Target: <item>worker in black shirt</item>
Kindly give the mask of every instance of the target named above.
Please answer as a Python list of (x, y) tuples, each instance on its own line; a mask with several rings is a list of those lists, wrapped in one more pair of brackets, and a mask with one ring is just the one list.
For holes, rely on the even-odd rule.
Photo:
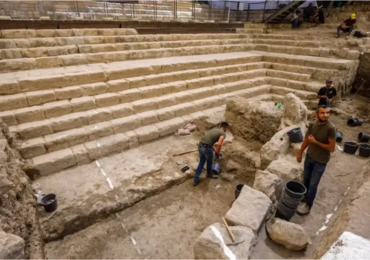
[(318, 93), (317, 98), (319, 98), (319, 101), (318, 106), (326, 106), (330, 107), (332, 106), (332, 102), (335, 98), (337, 96), (337, 92), (334, 86), (332, 86), (332, 81), (331, 79), (327, 79), (326, 82), (326, 86), (321, 88)]
[(338, 38), (340, 34), (341, 31), (346, 32), (348, 32), (350, 34), (353, 30), (356, 23), (356, 15), (357, 14), (353, 13), (350, 18), (346, 19), (341, 25), (337, 27), (337, 34), (336, 38)]

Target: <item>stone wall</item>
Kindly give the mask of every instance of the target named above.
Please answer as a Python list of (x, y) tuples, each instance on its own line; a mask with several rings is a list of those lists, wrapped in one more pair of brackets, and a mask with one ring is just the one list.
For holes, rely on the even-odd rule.
[(12, 148), (15, 140), (13, 136), (11, 136), (5, 123), (1, 121), (0, 124), (0, 201), (0, 229), (6, 233), (1, 236), (0, 243), (0, 254), (1, 258), (12, 258), (16, 257), (35, 258), (43, 258), (43, 247), (42, 240), (40, 236), (37, 213), (35, 196), (34, 196), (30, 180), (22, 169), (23, 165), (22, 159), (16, 150)]
[(369, 74), (370, 68), (370, 51), (367, 51), (362, 54), (360, 58), (360, 62), (358, 70), (357, 78), (356, 81), (359, 88), (363, 81), (363, 80), (367, 80), (367, 81), (362, 88), (361, 91), (370, 92), (370, 72)]

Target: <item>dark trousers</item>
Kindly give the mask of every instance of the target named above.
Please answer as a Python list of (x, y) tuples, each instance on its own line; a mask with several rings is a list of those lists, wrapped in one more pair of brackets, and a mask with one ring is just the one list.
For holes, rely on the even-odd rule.
[(212, 174), (213, 154), (213, 150), (211, 146), (204, 146), (203, 144), (199, 144), (198, 147), (199, 155), (200, 159), (199, 160), (199, 164), (196, 171), (194, 178), (194, 183), (198, 182), (201, 174), (204, 167), (205, 163), (207, 163), (207, 174)]
[(304, 184), (307, 190), (307, 192), (305, 196), (305, 201), (311, 208), (312, 206), (314, 201), (317, 193), (318, 186), (322, 176), (325, 171), (326, 167), (327, 164), (320, 163), (316, 161), (307, 155), (305, 159), (304, 166)]
[(299, 28), (301, 26), (302, 22), (302, 21), (295, 19), (297, 20), (293, 20), (292, 23), (291, 21), (293, 28)]
[(343, 28), (340, 26), (338, 26), (337, 29), (337, 34), (339, 35), (341, 31), (351, 33), (352, 32), (354, 28), (352, 27), (347, 28)]

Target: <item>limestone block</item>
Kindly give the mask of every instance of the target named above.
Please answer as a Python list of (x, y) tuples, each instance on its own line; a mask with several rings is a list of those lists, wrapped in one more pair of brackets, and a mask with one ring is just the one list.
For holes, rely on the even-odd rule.
[(46, 68), (59, 67), (63, 66), (62, 60), (58, 57), (38, 57), (36, 60), (36, 67), (41, 69), (42, 68)]
[(181, 103), (190, 102), (196, 99), (197, 98), (195, 94), (193, 93), (195, 92), (191, 92), (187, 91), (186, 92), (182, 92), (178, 93), (175, 94), (176, 99), (176, 103), (180, 104)]
[(242, 241), (241, 243), (234, 245), (230, 245), (233, 243), (230, 238), (225, 226), (221, 224), (215, 223), (205, 229), (195, 243), (194, 248), (194, 259), (249, 259), (251, 255), (253, 249), (256, 243), (256, 236), (250, 228), (241, 226), (235, 226), (229, 227), (234, 236), (236, 241)]
[(121, 118), (115, 119), (111, 121), (113, 130), (114, 130), (114, 133), (124, 133), (131, 130), (141, 127), (141, 122), (140, 117), (139, 119), (137, 115), (131, 115), (133, 116), (129, 116)]
[(96, 106), (94, 97), (83, 97), (79, 98), (76, 98), (71, 100), (70, 102), (73, 112), (85, 111), (87, 110), (94, 109)]
[(166, 108), (165, 108), (157, 110), (157, 116), (160, 122), (161, 121), (167, 120), (171, 119), (175, 117), (175, 112), (172, 107), (168, 107)]
[(101, 108), (92, 110), (86, 112), (89, 124), (96, 124), (100, 122), (107, 121), (112, 119), (112, 114), (110, 109), (108, 108)]
[(0, 112), (0, 117), (3, 122), (7, 124), (7, 126), (12, 126), (17, 124), (17, 122), (14, 112), (14, 110), (10, 110), (6, 111)]
[(147, 81), (145, 77), (132, 77), (134, 78), (129, 78), (125, 79), (128, 81), (129, 85), (129, 87), (130, 89), (143, 87), (146, 86), (147, 86)]
[(186, 82), (187, 89), (197, 89), (201, 87), (202, 87), (202, 81), (199, 80), (201, 79), (191, 79), (193, 80), (188, 80), (184, 81)]
[(37, 47), (39, 48), (31, 48), (23, 50), (22, 51), (22, 56), (23, 56), (27, 58), (34, 58), (46, 56), (50, 56), (48, 54), (48, 49), (50, 48), (41, 47)]
[(174, 112), (176, 117), (184, 116), (197, 111), (195, 108), (194, 104), (190, 102), (191, 103), (187, 103), (179, 104), (175, 106), (170, 107)]
[(162, 82), (160, 83), (170, 83), (176, 81), (176, 76), (175, 78), (176, 72), (171, 72), (169, 73), (164, 73), (160, 74), (162, 79)]
[(37, 29), (36, 31), (37, 37), (54, 37), (55, 31), (57, 30), (41, 29)]
[(47, 118), (51, 118), (60, 116), (71, 113), (72, 112), (72, 108), (71, 104), (67, 101), (66, 100), (64, 101), (58, 101), (50, 103), (45, 103), (47, 104), (42, 105), (42, 107), (45, 113), (45, 117)]
[(142, 97), (145, 98), (151, 98), (169, 94), (172, 92), (172, 88), (170, 85), (166, 84), (159, 84), (161, 85), (157, 85), (139, 88), (139, 89), (142, 93)]
[(320, 57), (329, 57), (330, 51), (330, 49), (321, 49), (320, 52)]
[(86, 134), (85, 130), (82, 128), (76, 128), (78, 129), (73, 129), (45, 136), (45, 146), (49, 152), (51, 152), (59, 150), (78, 144), (85, 142), (88, 140), (88, 136)]
[(105, 75), (103, 71), (85, 71), (87, 72), (82, 72), (68, 73), (64, 74), (67, 81), (67, 85), (69, 86), (80, 85), (91, 83), (100, 82), (104, 82), (105, 80)]
[[(1, 50), (1, 55), (2, 59), (17, 59), (24, 58), (23, 54), (25, 51), (17, 49), (4, 49), (6, 50)], [(25, 55), (25, 57), (38, 57), (36, 56), (29, 56)]]
[(73, 35), (76, 36), (97, 36), (98, 34), (98, 29), (72, 29)]
[(151, 126), (146, 126), (139, 128), (133, 131), (137, 134), (139, 142), (140, 143), (148, 142), (156, 139), (159, 138), (159, 132), (158, 128), (154, 125), (149, 125)]
[[(148, 75), (144, 77), (145, 81), (146, 81), (146, 85), (153, 85), (162, 84), (163, 82), (163, 80), (162, 75)], [(169, 80), (165, 81), (168, 82), (168, 81)]]
[(5, 72), (21, 70), (31, 70), (35, 68), (36, 66), (36, 60), (33, 58), (28, 58), (30, 59), (25, 59), (17, 60), (19, 59), (9, 60), (1, 60), (0, 63), (0, 70), (1, 72)]
[(303, 169), (301, 165), (282, 159), (277, 159), (279, 160), (272, 161), (267, 168), (266, 171), (275, 174), (280, 178), (285, 181), (295, 180), (296, 181), (302, 181), (303, 179)]
[(272, 161), (277, 160), (280, 154), (286, 154), (288, 150), (290, 145), (290, 141), (287, 132), (297, 127), (298, 126), (291, 126), (283, 129), (276, 133), (268, 142), (263, 145), (260, 151), (261, 159), (261, 168), (264, 169), (269, 165)]
[(114, 106), (110, 107), (110, 110), (113, 118), (119, 118), (131, 115), (135, 114), (134, 113), (133, 106), (130, 104), (121, 104)]
[(188, 80), (196, 78), (199, 78), (199, 72), (196, 70), (184, 70), (186, 71), (181, 71), (176, 73), (175, 76), (175, 80), (177, 81), (184, 80)]
[(119, 91), (120, 99), (120, 103), (125, 103), (134, 101), (138, 100), (142, 98), (142, 92), (138, 89), (131, 89), (127, 90), (124, 91), (120, 92)]
[(51, 126), (49, 121), (43, 120), (45, 121), (42, 121), (26, 123), (14, 127), (14, 131), (16, 131), (22, 139), (29, 139), (53, 133)]
[(114, 134), (111, 122), (107, 121), (109, 122), (102, 122), (97, 124), (85, 126), (84, 128), (87, 136), (88, 136), (89, 140), (95, 140), (99, 138), (109, 136)]
[(36, 138), (28, 140), (22, 143), (20, 149), (19, 149), (22, 156), (25, 159), (33, 158), (33, 157), (41, 155), (46, 153), (45, 142), (43, 137), (38, 137), (40, 138)]
[(53, 130), (53, 132), (58, 132), (81, 127), (89, 124), (86, 112), (81, 112), (77, 113), (69, 114), (59, 117), (50, 119), (50, 125)]
[(24, 252), (26, 244), (24, 240), (20, 237), (13, 234), (8, 234), (2, 231), (0, 231), (0, 246), (1, 250), (0, 251), (0, 255), (1, 259), (25, 259), (25, 252)]
[(36, 38), (37, 36), (36, 30), (30, 29), (26, 29), (28, 30), (2, 30), (2, 38), (8, 39), (25, 38)]
[(27, 103), (26, 96), (23, 94), (14, 94), (16, 95), (0, 96), (0, 111), (4, 111), (7, 110), (20, 108), (29, 106), (28, 105)]
[(156, 99), (142, 99), (144, 100), (139, 100), (132, 102), (133, 108), (136, 114), (137, 113), (144, 112), (150, 110), (154, 110), (158, 109), (158, 103)]
[(2, 79), (0, 82), (0, 95), (5, 95), (16, 94), (20, 92), (20, 87), (17, 81), (18, 80), (10, 79)]
[(97, 107), (105, 107), (119, 104), (120, 102), (120, 95), (116, 93), (107, 93), (103, 94), (95, 96), (95, 103)]
[(62, 75), (47, 75), (47, 77), (46, 78), (44, 74), (39, 76), (28, 77), (25, 79), (20, 79), (19, 82), (21, 89), (22, 92), (38, 91), (43, 90), (62, 88), (66, 86), (67, 82), (66, 78)]
[(76, 162), (79, 166), (80, 165), (86, 164), (90, 162), (90, 160), (88, 156), (88, 153), (84, 145), (82, 144), (74, 146), (72, 146), (71, 149), (75, 157)]
[(88, 142), (84, 144), (87, 150), (90, 160), (95, 160), (108, 155), (115, 152), (122, 151), (128, 148), (129, 146), (129, 140), (127, 136), (123, 134), (117, 134), (99, 139), (94, 141)]
[(146, 111), (148, 112), (144, 112), (137, 115), (141, 121), (141, 125), (144, 126), (152, 124), (159, 122), (158, 121), (157, 115), (155, 111)]
[(178, 81), (174, 82), (168, 83), (169, 86), (171, 86), (173, 94), (174, 93), (181, 92), (187, 90), (187, 85), (186, 81)]
[(74, 155), (71, 149), (67, 148), (68, 149), (65, 149), (53, 152), (39, 156), (33, 158), (32, 161), (35, 169), (38, 170), (40, 175), (45, 175), (56, 172), (69, 167), (76, 165), (76, 160)]
[(172, 106), (176, 104), (176, 99), (174, 95), (172, 94), (168, 95), (165, 95), (161, 97), (155, 98), (155, 99), (157, 103), (157, 108), (160, 109), (165, 107)]
[(270, 236), (273, 241), (286, 247), (287, 249), (297, 251), (305, 249), (310, 244), (310, 240), (304, 229), (300, 225), (277, 218), (274, 218), (266, 224), (266, 229)]
[(102, 61), (103, 60), (107, 62), (106, 55), (103, 53), (89, 53), (89, 55), (86, 55), (87, 59), (87, 63), (89, 64), (90, 63), (98, 63)]
[(87, 55), (85, 54), (73, 54), (71, 55), (67, 55), (59, 56), (62, 61), (63, 66), (69, 66), (80, 65), (87, 64)]
[(129, 131), (125, 133), (125, 134), (129, 140), (129, 147), (130, 149), (138, 147), (139, 143), (138, 138), (135, 132), (133, 131)]
[(255, 177), (255, 182), (254, 180), (253, 188), (266, 194), (273, 202), (280, 198), (280, 196), (282, 189), (282, 185), (283, 185), (282, 181), (278, 176), (267, 171), (265, 171), (257, 170)]
[(45, 119), (45, 115), (43, 110), (42, 107), (38, 106), (33, 106), (35, 107), (28, 107), (15, 110), (15, 116), (18, 123), (24, 123), (28, 122), (37, 121)]
[(297, 81), (288, 80), (286, 86), (287, 87), (293, 89), (301, 90), (305, 90), (306, 88), (307, 83), (303, 82)]
[(67, 87), (59, 89), (55, 89), (55, 96), (57, 100), (65, 100), (70, 99), (77, 98), (82, 96), (82, 91), (80, 87), (78, 86), (70, 86), (72, 87)]
[(349, 50), (347, 53), (346, 59), (354, 60), (358, 60), (360, 56), (360, 52), (355, 50)]
[(52, 90), (42, 90), (44, 91), (39, 91), (27, 92), (26, 95), (29, 106), (31, 106), (43, 104), (57, 100), (56, 99), (55, 92)]
[(238, 198), (234, 202), (230, 210), (226, 213), (225, 217), (228, 222), (233, 225), (249, 227), (255, 232), (257, 233), (262, 225), (269, 210), (271, 205), (271, 201), (267, 195), (248, 186), (244, 185)]
[(223, 97), (221, 96), (215, 96), (211, 97), (200, 100), (193, 101), (192, 103), (194, 106), (195, 111), (199, 111), (209, 109), (217, 106), (221, 106), (223, 103)]
[(178, 118), (173, 118), (173, 119), (162, 122), (157, 123), (154, 125), (158, 128), (159, 134), (161, 137), (173, 134), (177, 131), (177, 129), (184, 125), (184, 120), (180, 117), (176, 117)]
[(107, 82), (108, 86), (108, 92), (119, 92), (130, 89), (129, 88), (129, 82), (125, 79), (122, 79), (118, 80), (112, 80)]

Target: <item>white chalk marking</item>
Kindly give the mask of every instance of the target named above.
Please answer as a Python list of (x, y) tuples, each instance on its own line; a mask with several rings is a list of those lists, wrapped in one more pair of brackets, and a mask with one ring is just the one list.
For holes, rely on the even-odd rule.
[(98, 167), (101, 168), (101, 167), (100, 163), (96, 160), (95, 162)]
[(115, 195), (116, 200), (118, 200), (119, 199), (117, 195)]
[(337, 205), (334, 210), (335, 213), (338, 209), (338, 205)]
[(106, 179), (110, 188), (111, 188), (113, 191), (114, 187), (110, 179), (107, 177)]
[(320, 232), (321, 232), (327, 229), (327, 226), (325, 225), (321, 227), (319, 231)]
[(210, 226), (211, 229), (214, 233), (216, 237), (220, 240), (221, 244), (222, 247), (225, 255), (231, 260), (236, 260), (236, 257), (230, 249), (225, 243), (221, 234), (214, 226)]
[(101, 168), (100, 170), (103, 176), (107, 177), (107, 175), (103, 169)]

